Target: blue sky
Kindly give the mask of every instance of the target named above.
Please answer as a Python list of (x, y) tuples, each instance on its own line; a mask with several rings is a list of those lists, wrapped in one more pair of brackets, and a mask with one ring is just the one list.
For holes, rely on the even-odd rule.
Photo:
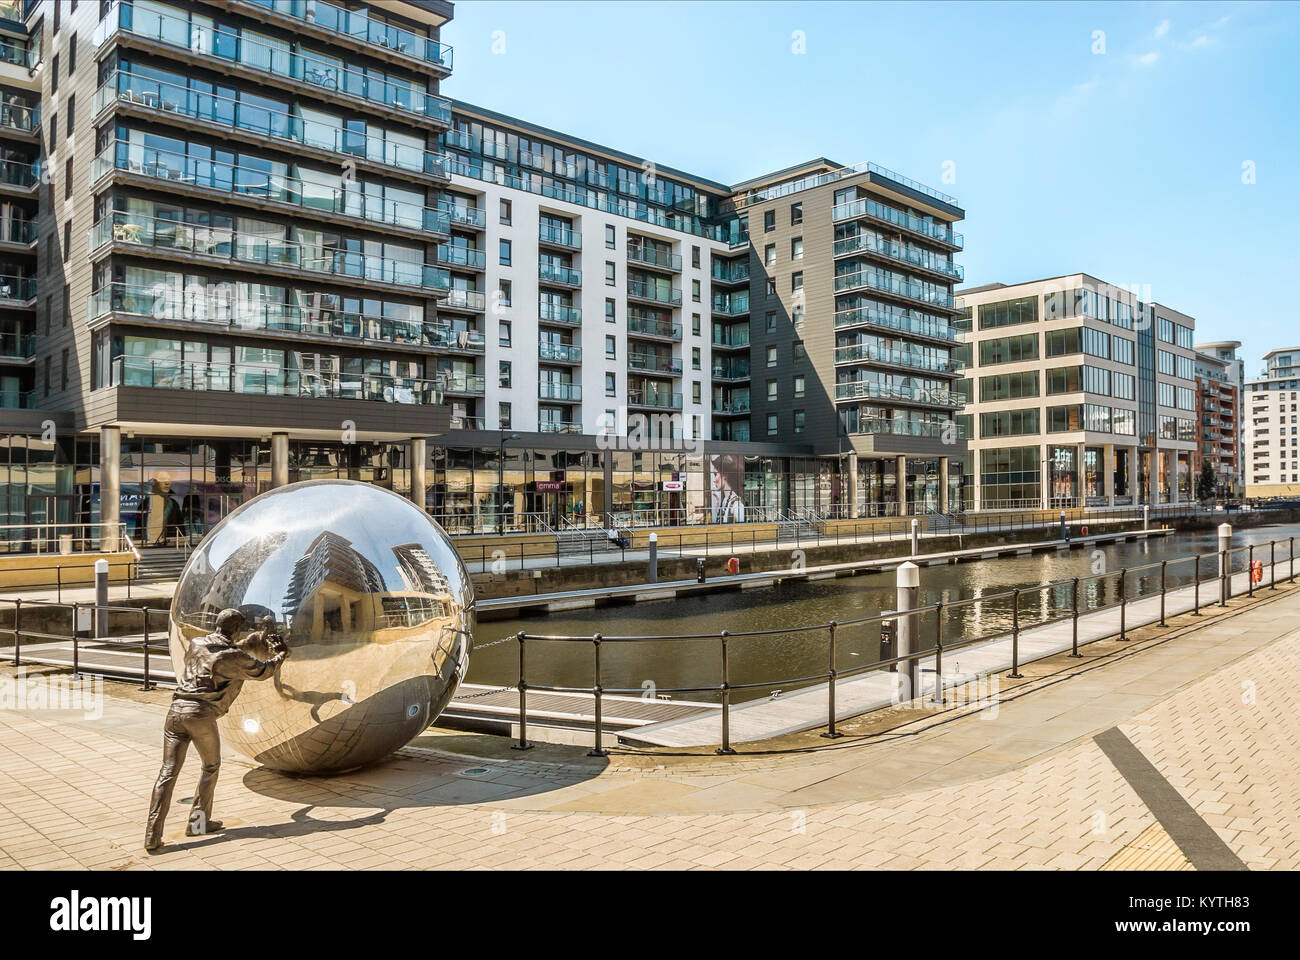
[(845, 164), (869, 159), (955, 196), (966, 211), (964, 264), (968, 284), (1025, 280), (1083, 271), (1115, 284), (1139, 286), (1142, 295), (1197, 317), (1198, 340), (1241, 339), (1248, 376), (1257, 372), (1263, 351), (1300, 342), (1293, 305), (1300, 256), (1300, 3), (1157, 3), (537, 2), (459, 1), (443, 39), (456, 47), (454, 75), (442, 86), (446, 94), (724, 182), (735, 182), (820, 155)]

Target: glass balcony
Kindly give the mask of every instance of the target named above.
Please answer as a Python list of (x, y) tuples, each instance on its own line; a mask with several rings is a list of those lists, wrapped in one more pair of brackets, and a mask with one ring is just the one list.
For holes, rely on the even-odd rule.
[(539, 301), (538, 312), (539, 320), (543, 322), (571, 326), (578, 326), (581, 322), (581, 312), (580, 308), (569, 305), (544, 300)]
[(720, 332), (715, 330), (711, 341), (714, 346), (736, 348), (747, 347), (750, 342), (750, 335), (748, 327), (733, 328)]
[(0, 335), (0, 357), (26, 360), (35, 356), (35, 333), (24, 334), (4, 333)]
[(626, 250), (627, 261), (650, 265), (674, 272), (681, 272), (682, 266), (682, 260), (681, 256), (658, 249), (638, 244), (629, 243)]
[(875, 308), (854, 308), (838, 312), (835, 316), (835, 324), (836, 328), (868, 325), (953, 342), (957, 342), (957, 330), (946, 322), (932, 317), (901, 312), (883, 310)]
[(469, 227), (480, 230), (484, 229), (486, 225), (486, 212), (480, 208), (441, 201), (438, 208), (447, 214), (451, 223), (456, 225)]
[(666, 321), (652, 315), (642, 314), (629, 309), (627, 317), (627, 329), (629, 334), (649, 336), (667, 339), (680, 340), (682, 336), (682, 329), (680, 325)]
[(682, 394), (666, 390), (662, 391), (651, 389), (629, 389), (627, 400), (629, 406), (645, 407), (657, 409), (675, 409), (680, 410), (682, 406)]
[(734, 294), (714, 294), (712, 298), (712, 313), (733, 316), (749, 314), (749, 292), (739, 292)]
[(715, 260), (712, 265), (711, 275), (714, 280), (725, 283), (734, 283), (747, 281), (750, 277), (750, 268), (747, 261), (734, 262), (729, 264), (725, 261)]
[(860, 418), (854, 426), (846, 431), (850, 434), (884, 434), (888, 435), (939, 438), (953, 437), (960, 439), (968, 438), (968, 431), (955, 421), (918, 421), (903, 419), (881, 418)]
[(680, 375), (682, 370), (682, 363), (680, 358), (668, 357), (655, 354), (635, 353), (629, 353), (627, 357), (627, 368), (631, 371), (646, 371), (676, 375)]
[(221, 330), (301, 334), (327, 338), (431, 346), (437, 343), (434, 328), (422, 321), (409, 321), (313, 306), (308, 294), (301, 304), (265, 298), (242, 296), (237, 285), (213, 281), (205, 284), (192, 284), (184, 289), (160, 283), (154, 286), (111, 284), (91, 294), (87, 301), (87, 320), (92, 321), (112, 313), (119, 313), (198, 325), (208, 325)]
[(682, 296), (680, 288), (671, 288), (645, 281), (628, 279), (627, 284), (627, 296), (639, 299), (676, 306), (681, 306)]
[(457, 329), (451, 326), (434, 324), (431, 329), (431, 336), (430, 341), (433, 346), (465, 352), (485, 353), (485, 337), (482, 331), (467, 329)]
[(577, 402), (581, 400), (581, 384), (553, 381), (541, 381), (538, 385), (538, 399), (567, 402)]
[(538, 267), (539, 282), (573, 286), (581, 286), (581, 272), (565, 265), (540, 261)]
[(445, 155), (314, 121), (308, 122), (301, 117), (229, 98), (191, 90), (182, 85), (135, 76), (123, 70), (109, 75), (95, 93), (94, 114), (98, 114), (116, 102), (140, 106), (163, 113), (170, 113), (288, 143), (304, 145), (406, 171), (419, 171), (432, 176), (448, 177)]
[(873, 289), (933, 306), (952, 308), (953, 300), (952, 294), (939, 290), (929, 290), (924, 285), (907, 281), (889, 274), (884, 274), (867, 270), (857, 272), (837, 275), (834, 279), (834, 290), (838, 293), (865, 288)]
[(476, 417), (460, 415), (451, 415), (449, 425), (451, 429), (462, 430), (480, 430), (485, 429), (485, 419), (481, 417)]
[(451, 282), (447, 270), (424, 264), (383, 258), (303, 244), (278, 238), (243, 234), (229, 228), (212, 227), (123, 213), (113, 213), (92, 226), (88, 236), (88, 249), (91, 256), (110, 243), (150, 249), (178, 251), (228, 263), (265, 265), (295, 269), (323, 275), (397, 284), (427, 291), (447, 291)]
[(715, 398), (712, 407), (712, 413), (719, 415), (743, 415), (750, 413), (750, 403), (748, 399), (743, 399), (721, 400)]
[(948, 389), (916, 386), (882, 384), (875, 381), (860, 380), (836, 383), (835, 397), (836, 401), (859, 399), (885, 399), (957, 408), (963, 406), (966, 401), (957, 393)]
[(9, 275), (0, 275), (0, 300), (9, 301), (29, 301), (35, 299), (37, 295), (37, 282), (35, 277), (31, 276)]
[(964, 247), (964, 237), (959, 233), (955, 233), (948, 224), (919, 218), (872, 199), (864, 198), (833, 206), (832, 217), (834, 222), (865, 217), (892, 225), (960, 249)]
[(35, 221), (15, 218), (0, 219), (0, 241), (25, 245), (33, 243), (37, 238), (37, 229)]
[(445, 371), (439, 374), (438, 382), (447, 393), (463, 393), (480, 394), (485, 392), (485, 376), (459, 371)]
[(870, 253), (895, 262), (940, 274), (957, 281), (964, 280), (964, 269), (930, 252), (908, 244), (899, 244), (868, 234), (863, 234), (834, 242), (833, 254), (837, 257), (863, 253)]
[(545, 433), (570, 434), (580, 434), (583, 432), (581, 423), (577, 422), (554, 420), (539, 420), (538, 425), (538, 433)]
[(577, 345), (558, 343), (543, 340), (539, 342), (538, 354), (540, 361), (563, 363), (579, 363), (581, 359), (581, 347)]
[(338, 61), (301, 53), (241, 36), (228, 28), (219, 28), (143, 8), (137, 10), (131, 2), (120, 2), (107, 16), (96, 32), (97, 46), (101, 34), (119, 30), (156, 42), (215, 59), (227, 61), (246, 69), (323, 88), (338, 96), (350, 97), (449, 125), (451, 121), (451, 102), (429, 94), (414, 82), (396, 80), (348, 69)]
[(377, 401), (419, 405), (442, 404), (443, 396), (435, 381), (379, 375), (290, 371), (268, 365), (206, 362), (184, 362), (180, 360), (117, 356), (111, 363), (111, 386), (218, 392), (254, 395)]
[(35, 391), (20, 392), (15, 390), (4, 389), (0, 391), (0, 409), (39, 409), (39, 403)]
[(95, 158), (92, 168), (92, 183), (114, 169), (179, 185), (199, 187), (286, 205), (306, 212), (332, 214), (370, 223), (446, 234), (450, 228), (447, 214), (436, 209), (369, 196), (357, 190), (347, 190), (328, 183), (271, 174), (251, 167), (231, 165), (120, 141), (111, 141)]
[(359, 39), (391, 51), (413, 57), (446, 72), (452, 71), (453, 47), (430, 38), (368, 16), (364, 10), (350, 10), (318, 0), (235, 0), (235, 6), (260, 6), (348, 38)]
[(458, 245), (448, 244), (439, 244), (436, 249), (435, 258), (439, 263), (466, 267), (480, 270), (484, 269), (486, 260), (484, 252)]
[(554, 225), (542, 223), (539, 227), (539, 241), (543, 243), (560, 246), (572, 249), (581, 249), (581, 234), (575, 233), (572, 229)]
[(964, 363), (955, 359), (930, 356), (922, 352), (893, 349), (883, 349), (867, 343), (837, 347), (835, 351), (835, 363), (877, 363), (901, 366), (942, 373), (957, 373), (964, 369)]
[(0, 160), (0, 183), (21, 188), (30, 188), (40, 181), (40, 163), (25, 163), (20, 161)]
[(750, 378), (750, 364), (748, 358), (740, 358), (735, 360), (714, 360), (712, 367), (712, 378), (716, 380), (742, 380)]
[[(27, 42), (20, 38), (9, 36), (1, 36), (0, 41), (0, 62), (12, 64), (24, 68), (29, 68), (37, 65), (33, 61), (33, 53)], [(0, 4), (0, 19), (9, 19), (21, 23), (24, 19), (20, 10), (7, 14), (3, 11), (17, 5), (5, 4)]]
[(40, 107), (31, 108), (17, 104), (6, 103), (0, 105), (0, 129), (8, 129), (31, 134), (40, 128)]
[(486, 300), (485, 294), (479, 291), (466, 289), (458, 287), (451, 287), (448, 291), (440, 306), (452, 309), (459, 309), (476, 312), (485, 312)]

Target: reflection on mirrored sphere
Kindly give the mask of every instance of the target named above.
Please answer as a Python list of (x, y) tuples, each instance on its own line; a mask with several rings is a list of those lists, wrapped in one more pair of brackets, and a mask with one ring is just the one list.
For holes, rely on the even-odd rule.
[(269, 767), (289, 772), (324, 773), (358, 767), (387, 755), (423, 731), (443, 710), (466, 673), (475, 623), (472, 582), (451, 540), (429, 516), (402, 496), (371, 484), (342, 480), (316, 480), (280, 487), (244, 504), (219, 523), (195, 551), (181, 576), (171, 609), (170, 649), (179, 670), (188, 642), (213, 630), (218, 612), (231, 606), (243, 612), (248, 626), (238, 640), (256, 658), (271, 656), (262, 628), (280, 633), (293, 651), (272, 680), (246, 683), (222, 725), (222, 736), (240, 752)]

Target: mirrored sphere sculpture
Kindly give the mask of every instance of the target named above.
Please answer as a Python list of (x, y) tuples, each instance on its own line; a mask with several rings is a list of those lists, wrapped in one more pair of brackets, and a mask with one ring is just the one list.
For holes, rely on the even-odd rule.
[[(475, 624), (472, 580), (447, 534), (424, 511), (397, 494), (371, 484), (344, 480), (317, 480), (283, 486), (247, 502), (221, 521), (194, 552), (181, 576), (171, 608), (170, 651), (178, 670), (190, 640), (213, 631), (216, 614), (231, 606), (245, 613), (248, 633), (269, 616), (292, 653), (272, 680), (246, 683), (222, 724), (222, 736), (237, 750), (267, 767), (289, 772), (325, 773), (358, 767), (388, 755), (424, 730), (444, 709), (466, 672)], [(244, 642), (252, 656), (269, 657), (255, 634)]]

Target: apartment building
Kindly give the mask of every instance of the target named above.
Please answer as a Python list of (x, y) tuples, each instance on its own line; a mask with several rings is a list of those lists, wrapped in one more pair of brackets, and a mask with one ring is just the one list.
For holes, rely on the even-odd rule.
[(962, 387), (969, 405), (960, 418), (969, 437), (970, 450), (964, 468), (975, 509), (1123, 505), (1185, 501), (1191, 498), (1197, 445), (1194, 319), (1159, 304), (1140, 302), (1131, 291), (1083, 273), (1010, 285), (995, 283), (959, 291), (963, 347), (959, 357), (968, 365)]
[(1242, 360), (1235, 355), (1242, 344), (1238, 341), (1222, 341), (1196, 345), (1195, 368), (1197, 383), (1197, 454), (1193, 472), (1194, 489), (1200, 494), (1204, 465), (1208, 463), (1214, 478), (1213, 495), (1218, 498), (1240, 496), (1242, 492), (1241, 476), (1243, 443), (1241, 429)]
[(1245, 441), (1249, 459), (1246, 469), (1245, 496), (1250, 497), (1300, 497), (1300, 399), (1300, 347), (1276, 348), (1263, 356), (1265, 368), (1260, 377), (1246, 381), (1244, 388)]
[(957, 508), (962, 502), (953, 296), (962, 211), (953, 198), (871, 163), (847, 168), (822, 158), (731, 186), (439, 94), (453, 58), (440, 36), (453, 11), (443, 0), (373, 3), (314, 0), (26, 0), (0, 19), (5, 267), (0, 296), (6, 512), (18, 522), (122, 520), (138, 545), (204, 529), (257, 492), (285, 482), (333, 475), (368, 480), (410, 495), (458, 532), (597, 519), (662, 523), (891, 514)]

